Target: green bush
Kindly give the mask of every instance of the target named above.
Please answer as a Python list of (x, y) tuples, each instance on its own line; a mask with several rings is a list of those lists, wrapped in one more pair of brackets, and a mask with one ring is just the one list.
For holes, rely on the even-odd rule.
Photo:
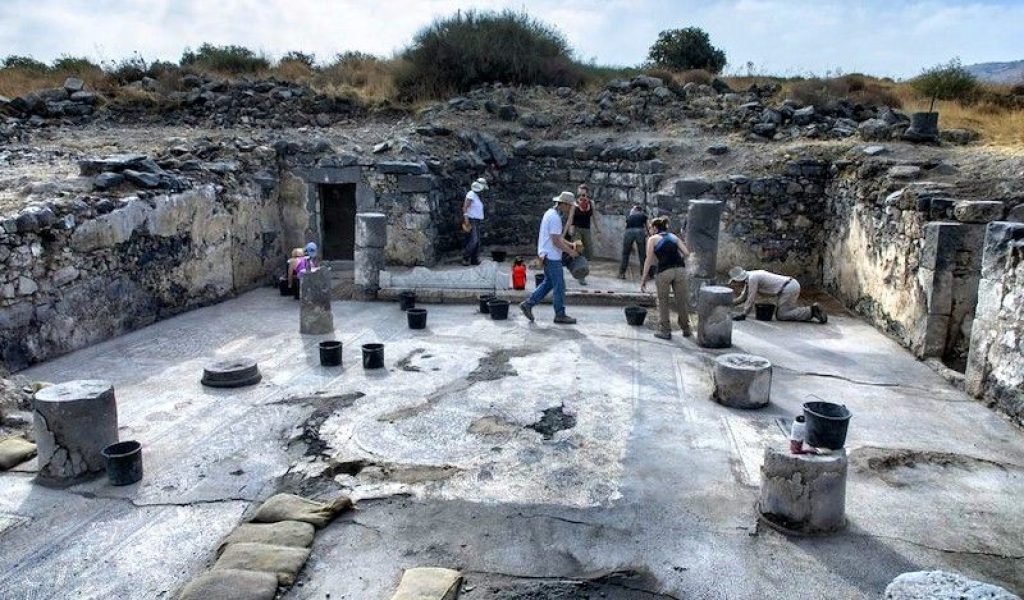
[(0, 68), (7, 69), (18, 69), (31, 72), (44, 73), (49, 71), (49, 67), (44, 63), (27, 56), (9, 55), (0, 64)]
[(950, 62), (936, 66), (926, 70), (919, 76), (911, 81), (911, 85), (916, 92), (922, 96), (931, 98), (929, 112), (933, 111), (936, 100), (947, 100), (956, 101), (963, 105), (973, 103), (980, 89), (977, 79), (968, 71), (964, 68), (958, 58), (954, 58)]
[(235, 45), (215, 46), (205, 42), (196, 51), (186, 48), (180, 60), (180, 65), (203, 70), (234, 74), (252, 73), (270, 68), (270, 61), (264, 56), (244, 47)]
[(702, 69), (714, 74), (720, 73), (726, 64), (726, 54), (712, 45), (708, 34), (700, 28), (689, 27), (687, 28), (662, 31), (649, 51), (648, 60), (653, 66), (678, 70), (687, 70)]
[(455, 92), (465, 91), (479, 84), (495, 82), (517, 85), (543, 85), (578, 86), (583, 80), (582, 70), (573, 62), (571, 51), (561, 32), (523, 13), (507, 10), (500, 12), (470, 10), (437, 20), (417, 33), (412, 44), (402, 53), (402, 67), (397, 70), (396, 81), (400, 95), (405, 99), (442, 97)]
[(52, 68), (55, 71), (71, 74), (82, 75), (89, 73), (100, 71), (100, 66), (83, 57), (75, 57), (67, 55), (62, 55), (54, 61)]

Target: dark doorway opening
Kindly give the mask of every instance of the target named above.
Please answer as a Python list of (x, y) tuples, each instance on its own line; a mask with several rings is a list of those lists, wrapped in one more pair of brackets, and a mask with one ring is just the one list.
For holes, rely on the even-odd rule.
[(355, 221), (356, 217), (356, 184), (323, 184), (319, 185), (322, 222), (322, 255), (324, 260), (352, 260), (354, 253)]

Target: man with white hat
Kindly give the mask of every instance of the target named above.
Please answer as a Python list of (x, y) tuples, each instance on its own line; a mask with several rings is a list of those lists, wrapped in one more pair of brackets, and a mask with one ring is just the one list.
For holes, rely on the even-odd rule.
[(745, 282), (744, 290), (734, 302), (734, 306), (742, 305), (743, 309), (737, 318), (744, 318), (753, 308), (758, 297), (774, 300), (776, 304), (776, 319), (780, 321), (807, 321), (816, 320), (822, 323), (827, 323), (827, 313), (816, 303), (804, 308), (796, 304), (801, 290), (799, 282), (795, 279), (763, 270), (746, 271), (742, 267), (734, 266), (729, 272), (730, 282)]
[(563, 216), (567, 217), (576, 204), (574, 195), (570, 192), (564, 191), (553, 199), (554, 205), (546, 211), (542, 219), (538, 239), (538, 255), (544, 266), (544, 279), (529, 298), (519, 305), (522, 312), (531, 322), (535, 320), (531, 309), (543, 300), (553, 290), (553, 302), (555, 313), (554, 324), (575, 324), (576, 320), (565, 313), (565, 285), (562, 260), (564, 255), (576, 257), (577, 253), (573, 245), (563, 238)]
[(486, 180), (480, 177), (471, 184), (471, 190), (466, 194), (463, 209), (464, 218), (462, 227), (467, 236), (466, 244), (464, 249), (462, 265), (479, 265), (480, 235), (480, 227), (484, 218), (483, 204), (478, 194), (488, 189)]

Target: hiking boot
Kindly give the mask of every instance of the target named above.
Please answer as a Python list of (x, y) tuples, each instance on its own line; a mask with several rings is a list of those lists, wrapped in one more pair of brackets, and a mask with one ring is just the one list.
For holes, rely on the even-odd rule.
[(534, 317), (532, 311), (532, 307), (526, 302), (519, 303), (520, 310), (529, 321), (534, 322)]
[(625, 273), (619, 273), (618, 275), (618, 279), (622, 280), (626, 279)]
[(564, 315), (556, 315), (554, 319), (554, 324), (567, 324), (569, 325), (578, 323), (575, 318), (562, 314)]
[(659, 331), (654, 333), (654, 337), (665, 340), (671, 340), (672, 336), (670, 332), (663, 331)]
[(822, 324), (827, 323), (827, 315), (824, 310), (820, 306), (819, 304), (815, 303), (811, 307), (812, 318), (816, 319)]

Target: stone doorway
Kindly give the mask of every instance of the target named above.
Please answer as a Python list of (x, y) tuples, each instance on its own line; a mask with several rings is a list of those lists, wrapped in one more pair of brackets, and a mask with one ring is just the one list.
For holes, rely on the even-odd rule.
[(319, 184), (322, 242), (323, 259), (330, 261), (346, 261), (353, 260), (355, 231), (356, 205), (356, 184), (352, 183), (343, 184)]

